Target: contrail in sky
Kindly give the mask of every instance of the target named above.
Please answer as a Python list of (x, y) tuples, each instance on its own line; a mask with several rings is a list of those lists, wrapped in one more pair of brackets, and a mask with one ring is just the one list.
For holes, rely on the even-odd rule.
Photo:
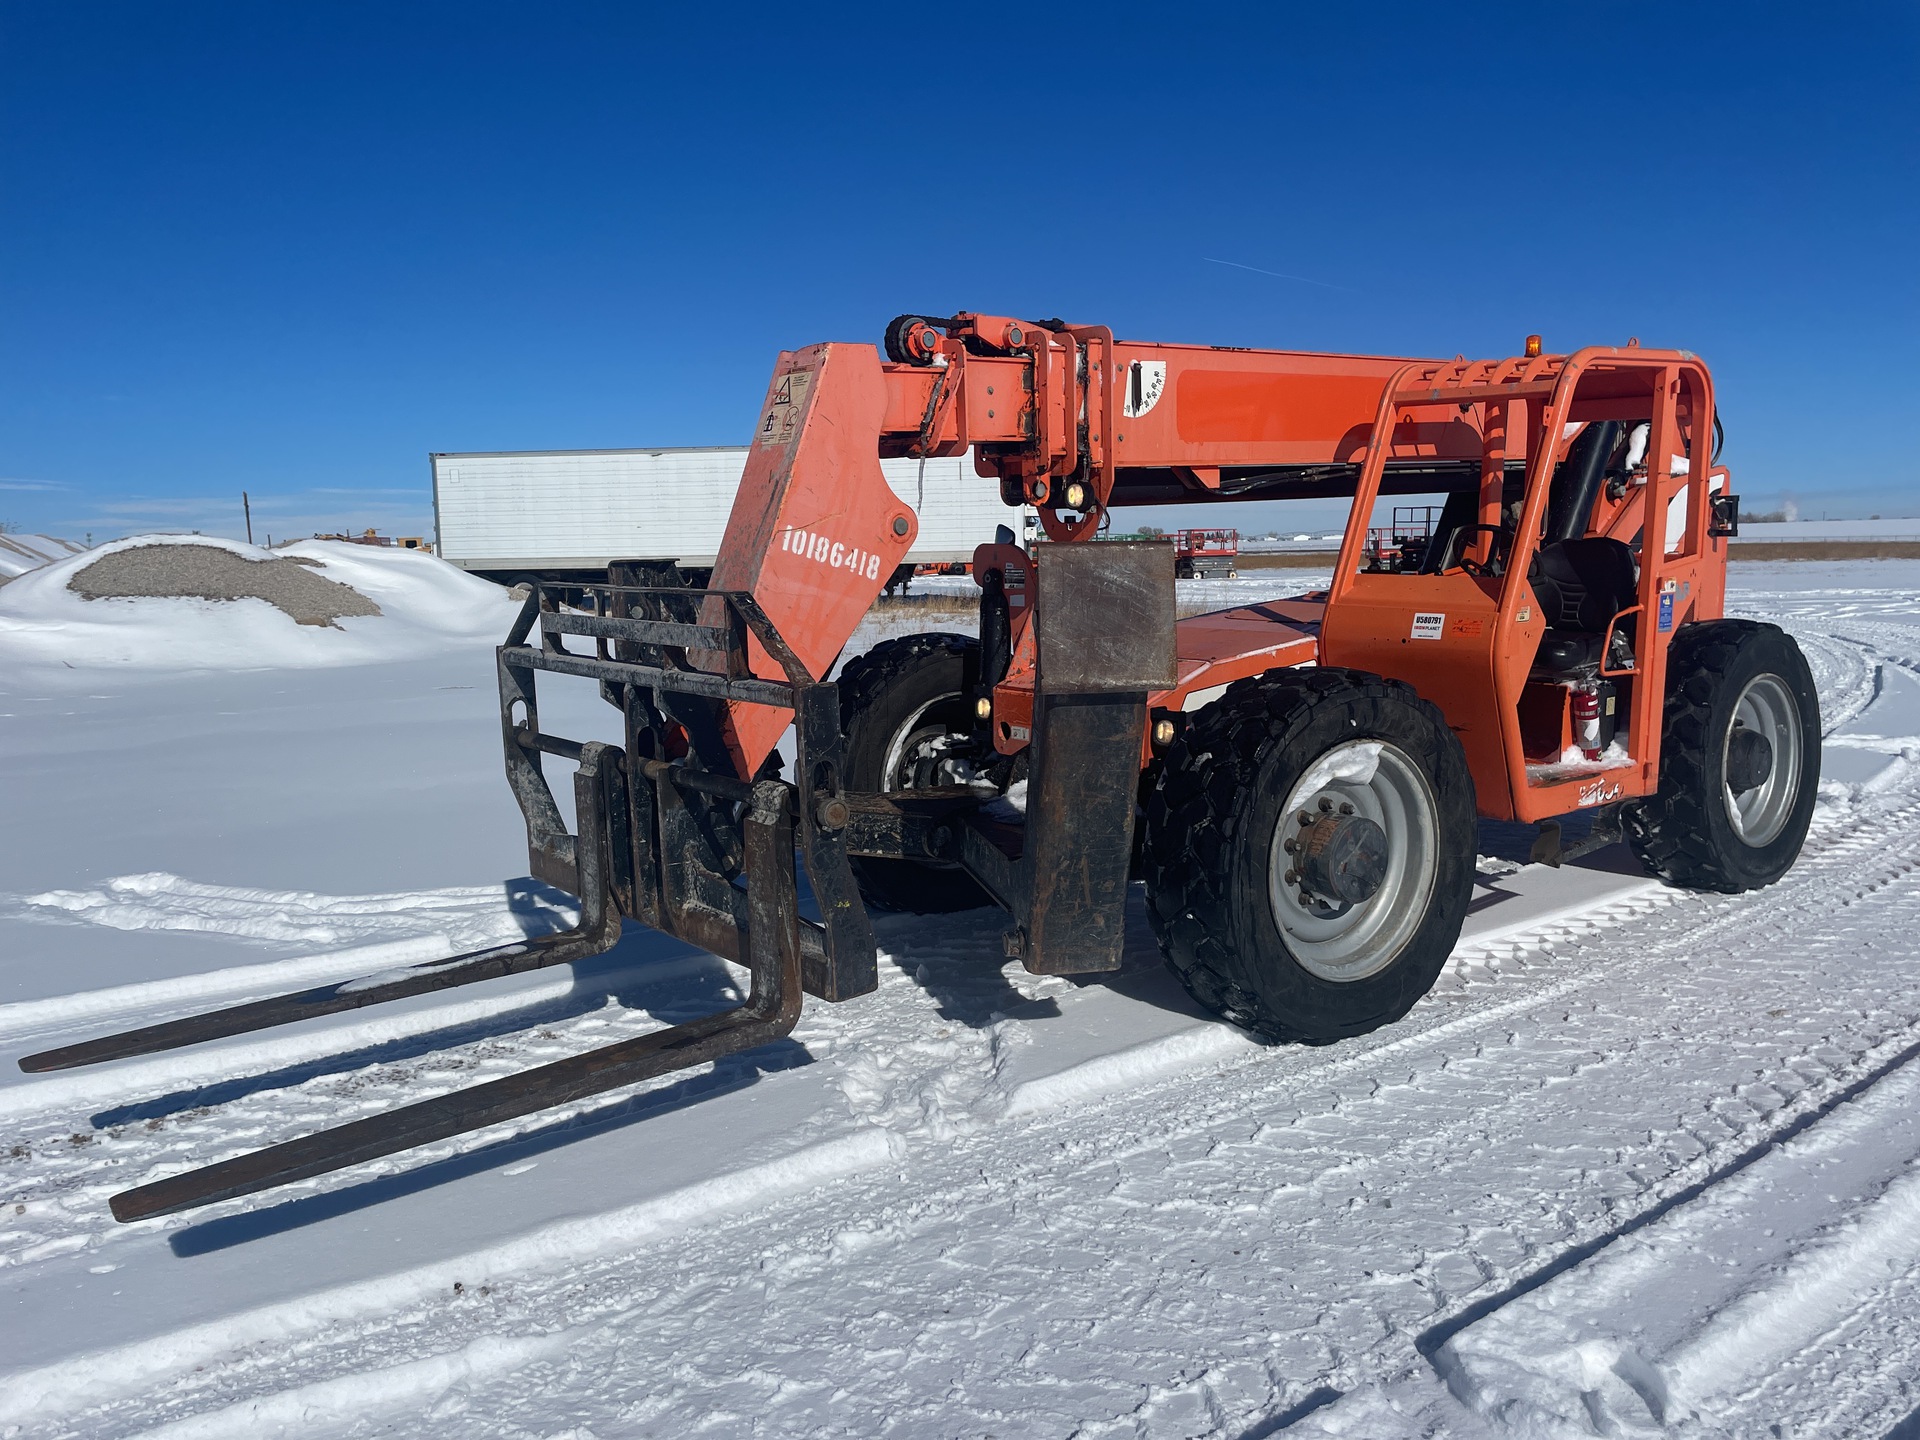
[(1209, 257), (1203, 257), (1207, 262), (1233, 267), (1261, 274), (1322, 287), (1354, 293), (1349, 287), (1282, 272), (1278, 272), (1237, 262)]

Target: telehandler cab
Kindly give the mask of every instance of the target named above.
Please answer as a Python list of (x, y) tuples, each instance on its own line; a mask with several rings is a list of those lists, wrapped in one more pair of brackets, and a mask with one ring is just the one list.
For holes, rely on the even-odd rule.
[[(1117, 969), (1130, 879), (1138, 878), (1166, 959), (1200, 1003), (1264, 1038), (1326, 1044), (1396, 1021), (1433, 985), (1458, 936), (1475, 876), (1476, 816), (1541, 823), (1534, 857), (1547, 863), (1622, 838), (1652, 873), (1676, 885), (1733, 892), (1772, 883), (1796, 858), (1809, 824), (1819, 769), (1819, 713), (1808, 669), (1792, 638), (1773, 625), (1723, 618), (1727, 553), (1738, 510), (1712, 448), (1717, 426), (1709, 371), (1691, 353), (1626, 345), (1472, 363), (1120, 342), (1107, 329), (965, 314), (895, 319), (884, 345), (820, 344), (779, 357), (711, 584), (695, 590), (668, 560), (625, 561), (585, 592), (534, 588), (497, 658), (506, 769), (527, 823), (532, 875), (580, 898), (574, 930), (84, 1042), (20, 1062), (43, 1071), (155, 1051), (587, 957), (613, 947), (627, 918), (721, 955), (749, 972), (748, 999), (727, 1011), (125, 1191), (110, 1202), (121, 1221), (157, 1215), (277, 1186), (763, 1045), (793, 1028), (804, 995), (846, 1001), (878, 984), (868, 905), (927, 912), (994, 903), (1009, 913), (1005, 952), (1039, 974)], [(1113, 506), (1351, 495), (1345, 537), (1328, 590), (1175, 620), (1173, 546), (1097, 540)], [(916, 516), (884, 482), (880, 457), (955, 456), (969, 449), (1008, 503), (1037, 506), (1047, 540), (978, 549), (979, 637), (932, 633), (884, 643), (829, 673), (916, 534)], [(540, 727), (538, 673), (590, 678), (623, 717), (624, 743), (572, 742)], [(1443, 493), (1421, 522), (1373, 528), (1377, 500)], [(569, 831), (542, 772), (545, 755), (574, 763), (575, 824)], [(1591, 835), (1569, 851), (1555, 818), (1592, 811)], [(795, 847), (819, 917), (802, 914)], [(792, 730), (787, 779), (775, 747)]]

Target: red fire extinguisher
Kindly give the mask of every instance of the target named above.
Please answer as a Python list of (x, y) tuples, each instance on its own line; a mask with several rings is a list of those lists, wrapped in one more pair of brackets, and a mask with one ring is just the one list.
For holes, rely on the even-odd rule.
[(1600, 742), (1600, 699), (1596, 689), (1584, 685), (1572, 689), (1571, 700), (1573, 728), (1583, 754), (1588, 761), (1600, 761), (1603, 751)]

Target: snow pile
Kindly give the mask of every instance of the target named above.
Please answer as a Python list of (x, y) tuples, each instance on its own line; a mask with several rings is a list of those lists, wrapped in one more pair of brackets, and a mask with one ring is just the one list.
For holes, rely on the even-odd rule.
[(498, 641), (517, 610), (504, 592), (422, 552), (311, 540), (272, 550), (201, 536), (143, 536), (47, 563), (0, 588), (0, 660), (13, 665), (87, 671), (101, 666), (136, 670), (310, 668), (408, 659), (452, 642)]
[(49, 562), (84, 552), (84, 547), (56, 537), (42, 535), (0, 534), (0, 583), (39, 567)]
[(84, 567), (70, 579), (68, 589), (88, 599), (192, 598), (221, 601), (261, 598), (303, 625), (328, 625), (345, 616), (380, 615), (379, 607), (349, 586), (316, 575), (317, 561), (286, 558), (252, 559), (215, 545), (151, 545), (115, 550)]

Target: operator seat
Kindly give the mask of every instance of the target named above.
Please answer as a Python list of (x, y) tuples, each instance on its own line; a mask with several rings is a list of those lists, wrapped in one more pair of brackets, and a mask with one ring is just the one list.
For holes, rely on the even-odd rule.
[(1604, 536), (1550, 541), (1540, 546), (1527, 576), (1548, 627), (1537, 650), (1533, 668), (1535, 674), (1558, 678), (1593, 672), (1598, 667), (1608, 625), (1617, 614), (1635, 604), (1637, 596), (1636, 562), (1628, 544)]

